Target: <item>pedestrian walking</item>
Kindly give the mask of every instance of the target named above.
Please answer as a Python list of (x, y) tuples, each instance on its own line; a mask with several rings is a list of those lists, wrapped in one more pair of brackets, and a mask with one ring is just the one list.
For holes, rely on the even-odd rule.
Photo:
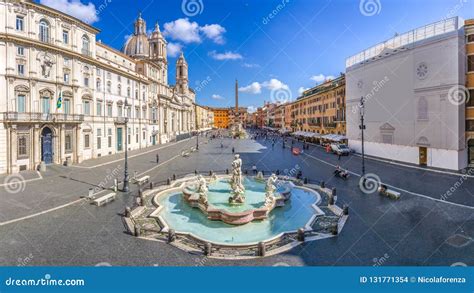
[(159, 161), (159, 155), (157, 152), (156, 157), (156, 162), (158, 165)]
[(232, 152), (234, 155), (235, 152), (235, 148), (233, 146), (232, 148)]

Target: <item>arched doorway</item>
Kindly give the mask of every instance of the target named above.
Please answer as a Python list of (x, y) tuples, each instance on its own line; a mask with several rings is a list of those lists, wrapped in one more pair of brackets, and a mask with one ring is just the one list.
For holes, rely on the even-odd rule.
[(468, 164), (473, 165), (474, 165), (474, 139), (470, 139), (468, 142)]
[(51, 129), (47, 127), (46, 127), (42, 130), (41, 135), (41, 160), (47, 164), (49, 164), (53, 163), (53, 137)]

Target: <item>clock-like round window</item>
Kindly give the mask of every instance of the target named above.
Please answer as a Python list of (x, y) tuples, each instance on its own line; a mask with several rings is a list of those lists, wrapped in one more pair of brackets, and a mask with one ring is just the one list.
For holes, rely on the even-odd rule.
[(419, 64), (416, 70), (416, 73), (419, 79), (422, 80), (426, 78), (428, 74), (428, 65), (425, 63), (423, 62)]

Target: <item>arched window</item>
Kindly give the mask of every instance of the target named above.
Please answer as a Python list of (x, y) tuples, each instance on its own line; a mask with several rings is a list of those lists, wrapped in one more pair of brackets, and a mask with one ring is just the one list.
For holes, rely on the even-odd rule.
[(42, 19), (39, 23), (39, 39), (42, 43), (43, 42), (49, 43), (50, 39), (50, 26), (48, 22), (46, 20)]
[(90, 41), (88, 36), (87, 35), (83, 35), (82, 40), (82, 53), (86, 55), (89, 55), (90, 49)]
[(428, 120), (428, 103), (425, 97), (420, 97), (418, 101), (418, 105), (417, 110), (418, 108), (418, 120)]
[(111, 83), (109, 80), (107, 83), (107, 92), (110, 93), (111, 93)]
[(120, 83), (117, 87), (117, 95), (121, 96), (122, 94), (121, 87)]
[(101, 81), (102, 80), (98, 79), (96, 81), (96, 89), (97, 91), (101, 91)]

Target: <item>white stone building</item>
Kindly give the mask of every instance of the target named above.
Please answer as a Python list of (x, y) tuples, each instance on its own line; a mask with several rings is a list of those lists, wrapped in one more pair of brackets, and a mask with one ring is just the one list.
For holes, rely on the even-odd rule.
[(467, 167), (467, 154), (465, 136), (465, 105), (455, 102), (460, 89), (465, 85), (466, 71), (465, 40), (463, 21), (457, 18), (451, 18), (399, 35), (347, 59), (346, 63), (347, 95), (347, 132), (350, 147), (354, 148), (357, 152), (361, 151), (360, 109), (359, 105), (362, 97), (365, 103), (365, 150), (368, 155), (409, 163), (447, 169), (458, 170)]
[(166, 41), (161, 34), (158, 24), (150, 36), (146, 35), (146, 23), (140, 16), (135, 23), (135, 33), (124, 46), (124, 52), (117, 51), (96, 41), (97, 29), (75, 18), (43, 5), (30, 1), (2, 0), (0, 4), (0, 72), (0, 145), (4, 146), (0, 151), (0, 173), (13, 173), (23, 170), (35, 170), (42, 161), (48, 164), (63, 164), (67, 161), (78, 163), (85, 160), (122, 152), (125, 147), (125, 123), (127, 117), (128, 135), (128, 146), (130, 150), (143, 148), (188, 136), (195, 127), (195, 115), (194, 111), (195, 93), (189, 88), (188, 67), (183, 55), (177, 61), (176, 87), (168, 84), (168, 62), (166, 52)]

